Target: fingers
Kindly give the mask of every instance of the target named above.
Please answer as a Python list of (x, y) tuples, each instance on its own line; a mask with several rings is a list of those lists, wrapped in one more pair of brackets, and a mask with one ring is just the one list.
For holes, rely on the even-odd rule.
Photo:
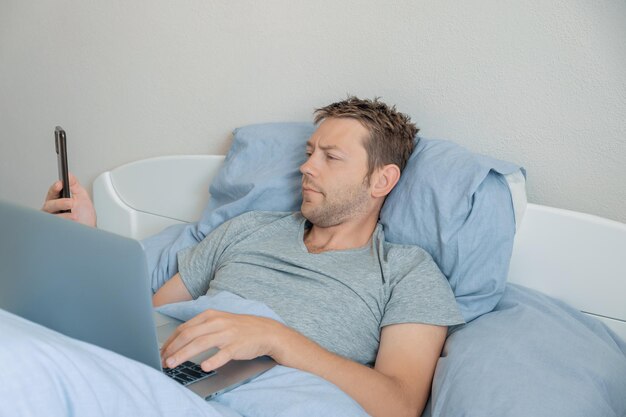
[[(46, 200), (43, 205), (42, 210), (49, 213), (56, 214), (62, 211), (71, 210), (73, 207), (74, 202), (71, 198), (67, 198), (61, 199), (57, 198), (57, 199)], [(68, 212), (64, 214), (69, 214)]]
[(229, 348), (220, 350), (214, 355), (201, 363), (201, 367), (204, 372), (208, 372), (219, 368), (227, 363), (234, 358)]
[[(60, 195), (60, 192), (63, 187), (63, 182), (60, 180), (58, 180), (52, 184), (48, 190), (46, 197), (46, 201), (51, 200), (58, 199)], [(69, 175), (69, 183), (70, 189), (73, 193), (75, 187), (78, 190), (80, 187), (82, 190), (82, 187), (75, 176), (70, 172)]]
[(165, 365), (170, 368), (175, 367), (196, 355), (206, 351), (214, 347), (222, 346), (227, 339), (227, 335), (225, 331), (220, 331), (222, 332), (213, 333), (194, 338), (194, 339), (179, 349), (170, 356), (165, 356)]
[(213, 348), (219, 348), (222, 353), (203, 362), (203, 370), (210, 370), (221, 366), (232, 359), (250, 359), (267, 354), (272, 351), (271, 345), (268, 341), (269, 335), (275, 327), (272, 320), (251, 316), (234, 314), (211, 310), (207, 310), (178, 327), (172, 336), (167, 340), (162, 349), (163, 366), (171, 368), (201, 353)]
[(77, 184), (80, 185), (76, 177), (70, 172), (68, 172), (69, 180), (69, 185), (72, 186)]
[(210, 317), (213, 310), (207, 310), (195, 316), (191, 319), (177, 327), (176, 329), (170, 336), (162, 346), (161, 351), (162, 355), (167, 352), (171, 352), (170, 346), (172, 342), (178, 338), (182, 332), (191, 327), (204, 322)]
[(217, 329), (214, 323), (204, 322), (193, 326), (185, 326), (183, 325), (179, 326), (162, 347), (161, 353), (163, 357), (167, 358), (186, 345), (198, 337), (209, 334)]
[[(69, 199), (63, 199), (64, 201), (59, 203), (60, 199), (59, 199), (61, 191), (63, 187), (63, 183), (61, 180), (57, 180), (49, 187), (42, 210), (51, 213), (56, 213), (63, 210), (68, 210), (73, 208), (67, 204), (72, 204)], [(72, 194), (76, 192), (80, 192), (82, 188), (75, 177), (70, 172), (69, 177), (69, 184)]]
[(45, 200), (46, 201), (57, 199), (59, 198), (60, 192), (62, 188), (62, 182), (60, 181), (56, 181), (56, 182), (52, 184), (48, 190)]
[(87, 194), (86, 190), (85, 189), (80, 183), (76, 177), (70, 172), (69, 174), (69, 178), (68, 183), (69, 181), (70, 190), (73, 196), (74, 195)]
[(77, 219), (76, 215), (72, 213), (59, 213), (55, 215), (69, 220), (76, 221)]
[(166, 367), (174, 367), (194, 356), (215, 347), (222, 348), (232, 337), (232, 332), (229, 328), (228, 317), (228, 313), (219, 312), (214, 310), (206, 310), (179, 326), (163, 345), (161, 351), (161, 356)]

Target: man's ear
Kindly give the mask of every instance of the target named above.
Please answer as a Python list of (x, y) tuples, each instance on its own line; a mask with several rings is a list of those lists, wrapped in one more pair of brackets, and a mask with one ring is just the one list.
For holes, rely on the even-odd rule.
[(388, 195), (399, 181), (400, 175), (400, 170), (398, 166), (394, 164), (388, 164), (376, 170), (375, 171), (372, 176), (372, 197), (384, 197)]

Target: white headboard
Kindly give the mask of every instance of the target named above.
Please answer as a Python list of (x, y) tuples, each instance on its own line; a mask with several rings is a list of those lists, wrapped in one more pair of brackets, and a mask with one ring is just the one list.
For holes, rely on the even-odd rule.
[(198, 221), (209, 198), (208, 186), (224, 161), (224, 155), (181, 155), (152, 158), (136, 161), (103, 173), (96, 178), (93, 187), (94, 203), (96, 207), (98, 228), (106, 230), (139, 240), (157, 233), (166, 227), (177, 223)]
[(565, 301), (585, 313), (593, 315), (604, 322), (621, 335), (626, 341), (626, 224), (582, 213), (532, 204), (529, 204), (523, 221), (517, 233), (508, 278), (509, 282), (515, 283), (538, 290), (546, 294)]
[[(626, 224), (590, 215), (528, 203), (523, 221), (517, 231), (508, 281), (536, 289), (564, 301), (577, 308), (602, 320), (626, 340)], [(172, 224), (197, 221), (209, 198), (208, 186), (224, 160), (222, 155), (191, 155), (162, 157), (142, 160), (125, 165), (100, 175), (94, 183), (94, 201), (98, 215), (99, 228), (137, 239), (149, 236)]]

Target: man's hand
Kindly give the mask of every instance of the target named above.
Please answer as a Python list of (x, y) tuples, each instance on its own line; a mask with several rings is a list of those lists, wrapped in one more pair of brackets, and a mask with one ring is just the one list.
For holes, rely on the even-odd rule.
[[(92, 202), (87, 192), (81, 185), (73, 174), (69, 173), (69, 182), (71, 194), (71, 198), (59, 198), (62, 187), (62, 181), (56, 181), (49, 189), (42, 209), (43, 211), (87, 225), (94, 227), (96, 226), (96, 213)], [(64, 210), (71, 210), (71, 213), (59, 213)]]
[(185, 323), (179, 326), (162, 347), (161, 352), (164, 367), (172, 368), (200, 353), (215, 347), (220, 351), (200, 365), (205, 372), (218, 368), (233, 359), (240, 360), (253, 359), (260, 356), (273, 356), (275, 346), (281, 335), (290, 331), (288, 327), (275, 320), (251, 315), (234, 314), (213, 310), (206, 310)]
[(375, 367), (371, 368), (330, 352), (295, 330), (272, 319), (207, 310), (180, 326), (164, 345), (161, 352), (164, 367), (174, 367), (196, 355), (217, 346), (221, 350), (201, 364), (203, 371), (209, 371), (218, 368), (232, 359), (251, 359), (265, 355), (271, 356), (277, 363), (317, 375), (333, 383), (354, 399), (373, 417), (388, 416), (400, 417), (421, 415), (430, 391), (434, 370), (446, 336), (446, 327), (411, 323), (395, 324), (384, 327), (381, 333), (381, 341)]

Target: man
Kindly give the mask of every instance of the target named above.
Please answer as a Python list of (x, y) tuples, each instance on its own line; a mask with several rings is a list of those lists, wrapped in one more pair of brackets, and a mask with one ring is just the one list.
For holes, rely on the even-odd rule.
[[(220, 351), (202, 364), (204, 370), (214, 369), (233, 359), (250, 359), (267, 354), (280, 364), (316, 374), (337, 385), (373, 416), (420, 416), (427, 400), (435, 367), (446, 336), (447, 326), (463, 322), (451, 291), (445, 279), (428, 254), (416, 247), (389, 244), (384, 241), (384, 233), (377, 220), (385, 198), (396, 185), (412, 151), (416, 128), (407, 117), (377, 100), (362, 100), (352, 97), (316, 110), (317, 129), (306, 144), (307, 161), (301, 166), (303, 202), (299, 213), (250, 212), (224, 223), (199, 244), (178, 254), (179, 272), (157, 291), (153, 298), (154, 305), (190, 300), (208, 292), (227, 291), (266, 303), (284, 319), (286, 324), (265, 318), (207, 310), (179, 327), (162, 348), (164, 366), (173, 367), (200, 352), (216, 346)], [(87, 194), (74, 177), (70, 178), (73, 199), (58, 199), (59, 182), (50, 188), (43, 210), (54, 213), (71, 208), (72, 213), (57, 214), (95, 226), (95, 212)]]

